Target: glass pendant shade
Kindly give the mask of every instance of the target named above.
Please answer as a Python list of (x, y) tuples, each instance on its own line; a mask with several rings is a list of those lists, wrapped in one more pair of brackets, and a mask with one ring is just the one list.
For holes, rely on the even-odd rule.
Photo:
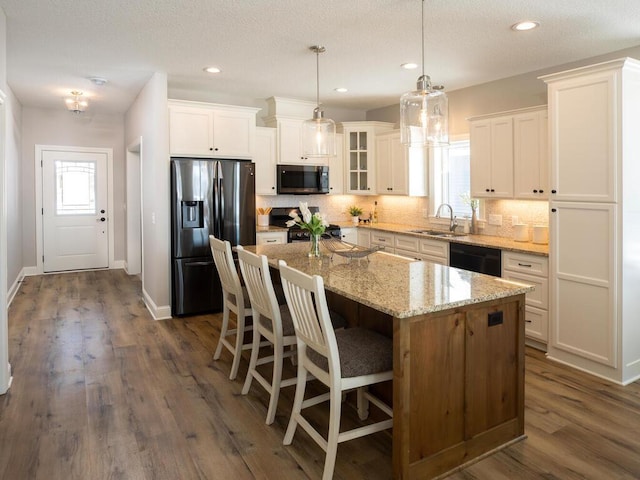
[(403, 145), (412, 147), (429, 146), (444, 146), (449, 144), (448, 131), (448, 99), (441, 87), (433, 87), (429, 76), (424, 74), (424, 57), (425, 45), (424, 22), (425, 0), (421, 0), (422, 10), (422, 75), (418, 78), (416, 90), (403, 94), (400, 99), (400, 121), (401, 141)]
[(324, 118), (324, 111), (320, 108), (319, 91), (319, 54), (326, 51), (325, 47), (321, 46), (311, 46), (310, 50), (316, 53), (316, 93), (317, 105), (313, 112), (313, 118), (303, 122), (302, 129), (302, 145), (303, 155), (307, 157), (330, 157), (336, 155), (336, 130), (334, 121), (330, 119)]
[(401, 143), (408, 146), (441, 146), (449, 144), (448, 131), (448, 98), (444, 92), (432, 88), (429, 81), (425, 81), (421, 78), (418, 82), (418, 89), (404, 94), (400, 100), (400, 123)]
[(304, 121), (302, 127), (303, 155), (311, 157), (327, 157), (336, 155), (336, 146), (335, 139), (336, 129), (334, 120), (324, 118), (322, 109), (316, 108), (312, 119)]

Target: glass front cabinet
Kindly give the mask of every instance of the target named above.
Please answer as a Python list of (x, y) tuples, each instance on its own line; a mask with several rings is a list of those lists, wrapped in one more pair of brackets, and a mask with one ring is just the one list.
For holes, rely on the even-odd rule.
[(375, 194), (375, 135), (392, 129), (394, 124), (384, 122), (368, 122), (343, 122), (340, 126), (344, 135), (344, 154), (347, 184), (344, 193), (366, 195)]

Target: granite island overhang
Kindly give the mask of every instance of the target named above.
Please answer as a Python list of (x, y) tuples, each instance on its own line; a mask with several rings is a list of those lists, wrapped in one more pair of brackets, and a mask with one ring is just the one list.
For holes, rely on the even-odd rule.
[(245, 248), (268, 257), (270, 265), (276, 269), (279, 259), (309, 275), (322, 275), (331, 307), (346, 316), (351, 324), (373, 328), (393, 337), (394, 346), (394, 378), (388, 395), (393, 404), (394, 417), (392, 454), (394, 478), (435, 478), (524, 437), (524, 320), (525, 294), (533, 290), (531, 286), (437, 264), (377, 252), (364, 259), (348, 259), (324, 250), (321, 258), (307, 257), (308, 243), (251, 246)]

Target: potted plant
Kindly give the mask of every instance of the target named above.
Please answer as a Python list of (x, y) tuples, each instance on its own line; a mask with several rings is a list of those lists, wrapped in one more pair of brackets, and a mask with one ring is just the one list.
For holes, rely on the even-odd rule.
[(348, 213), (351, 215), (353, 224), (358, 226), (359, 221), (359, 217), (363, 212), (363, 211), (360, 207), (353, 205), (348, 208)]

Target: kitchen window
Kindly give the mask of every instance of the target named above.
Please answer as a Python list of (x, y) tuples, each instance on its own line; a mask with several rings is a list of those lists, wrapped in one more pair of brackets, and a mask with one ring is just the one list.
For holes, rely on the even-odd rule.
[[(471, 217), (471, 208), (463, 199), (465, 194), (468, 195), (470, 191), (470, 145), (469, 136), (451, 137), (450, 146), (442, 148), (432, 148), (430, 152), (432, 171), (433, 185), (431, 198), (432, 200), (431, 211), (433, 215), (440, 204), (447, 203), (453, 208), (454, 214), (457, 218)], [(483, 205), (481, 200), (477, 213), (479, 219)], [(448, 210), (444, 210), (444, 216), (449, 214)]]

